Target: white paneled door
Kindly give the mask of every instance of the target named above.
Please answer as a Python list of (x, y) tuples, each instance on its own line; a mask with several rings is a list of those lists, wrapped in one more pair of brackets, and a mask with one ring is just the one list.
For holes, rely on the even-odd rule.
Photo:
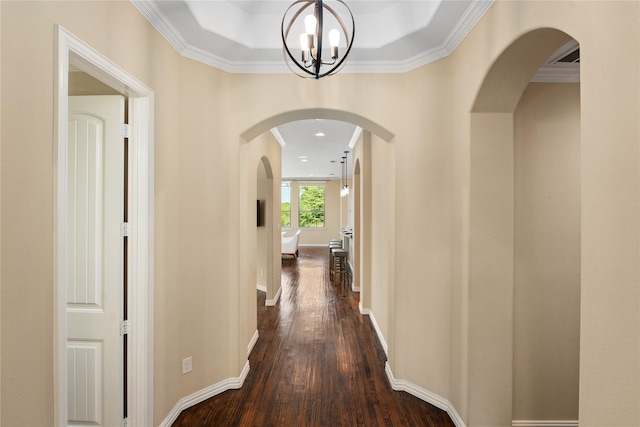
[(69, 98), (68, 149), (68, 193), (67, 254), (68, 266), (67, 303), (68, 425), (121, 426), (124, 418), (125, 381), (123, 340), (121, 327), (124, 316), (123, 302), (124, 290), (124, 246), (121, 231), (124, 215), (124, 140), (122, 131), (125, 114), (125, 101), (123, 96), (79, 96)]

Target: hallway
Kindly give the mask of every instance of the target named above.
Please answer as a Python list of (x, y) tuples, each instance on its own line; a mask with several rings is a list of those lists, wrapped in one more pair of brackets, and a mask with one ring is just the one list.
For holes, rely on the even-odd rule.
[(384, 373), (385, 356), (368, 317), (360, 315), (358, 308), (358, 294), (329, 281), (327, 248), (300, 248), (300, 256), (297, 261), (285, 259), (282, 266), (282, 293), (279, 303), (274, 307), (264, 307), (265, 294), (258, 291), (258, 328), (260, 337), (249, 358), (251, 369), (241, 390), (230, 390), (183, 411), (173, 426), (454, 426), (446, 413), (407, 393), (392, 391)]

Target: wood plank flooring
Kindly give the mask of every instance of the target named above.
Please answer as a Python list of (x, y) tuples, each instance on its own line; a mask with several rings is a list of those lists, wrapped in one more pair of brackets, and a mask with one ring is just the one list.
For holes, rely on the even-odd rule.
[(362, 316), (358, 309), (358, 294), (339, 284), (331, 284), (328, 271), (328, 251), (324, 248), (300, 248), (300, 256), (297, 260), (283, 260), (282, 293), (279, 303), (274, 307), (264, 307), (265, 294), (258, 291), (258, 328), (260, 337), (249, 358), (251, 369), (241, 389), (226, 391), (184, 411), (173, 425), (178, 426), (454, 426), (447, 413), (407, 393), (394, 391), (390, 388), (384, 372), (385, 356), (368, 316)]

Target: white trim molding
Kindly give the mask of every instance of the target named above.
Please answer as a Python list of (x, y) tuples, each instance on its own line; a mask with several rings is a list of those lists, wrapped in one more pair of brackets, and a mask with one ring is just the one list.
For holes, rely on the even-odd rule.
[(394, 377), (392, 370), (388, 362), (385, 365), (385, 372), (392, 389), (398, 391), (404, 391), (440, 409), (446, 411), (456, 426), (457, 427), (465, 427), (465, 423), (450, 402), (446, 399), (417, 385), (405, 380), (399, 380)]
[(361, 315), (369, 315), (370, 313), (370, 309), (366, 308), (363, 307), (362, 302), (363, 301), (360, 301), (359, 306), (359, 311)]
[(512, 427), (578, 427), (580, 422), (576, 420), (512, 420)]
[(84, 72), (129, 97), (130, 147), (129, 169), (130, 215), (129, 250), (128, 257), (129, 301), (130, 307), (129, 320), (131, 324), (128, 361), (130, 368), (128, 383), (130, 388), (129, 399), (129, 424), (134, 425), (151, 425), (153, 421), (153, 355), (154, 247), (154, 91), (148, 87), (100, 53), (61, 26), (56, 24), (55, 31), (54, 139), (54, 222), (54, 323), (54, 415), (57, 425), (67, 425), (67, 312), (66, 307), (67, 275), (67, 195), (68, 76), (70, 67)]
[(263, 285), (257, 284), (256, 287), (258, 291), (265, 292), (266, 294), (267, 290), (267, 289), (265, 285)]
[(538, 83), (580, 83), (580, 63), (557, 63), (555, 64), (547, 64), (543, 65), (537, 70), (536, 74), (532, 77), (531, 82)]
[(170, 427), (178, 417), (182, 411), (228, 390), (241, 388), (250, 370), (249, 361), (247, 361), (239, 377), (235, 378), (229, 378), (198, 391), (179, 400), (164, 420), (160, 423), (160, 427)]
[(383, 348), (384, 351), (386, 356), (388, 356), (388, 345), (377, 322), (373, 313), (371, 310), (367, 310), (367, 313), (366, 313), (369, 317), (375, 330), (380, 343)]
[(276, 293), (276, 294), (273, 299), (267, 299), (265, 302), (265, 306), (275, 306), (279, 300), (282, 291), (282, 287), (280, 287)]
[[(254, 61), (231, 60), (199, 47), (192, 45), (153, 0), (130, 0), (139, 11), (179, 54), (185, 57), (230, 73), (291, 73), (283, 61), (270, 60)], [(474, 0), (469, 6), (441, 44), (405, 60), (349, 61), (341, 72), (345, 73), (405, 73), (451, 55), (457, 47), (485, 13), (493, 4), (495, 0)]]
[(278, 127), (275, 127), (270, 130), (272, 134), (282, 148), (283, 147), (286, 145), (286, 142), (277, 128)]
[(254, 334), (247, 347), (247, 355), (248, 357), (251, 353), (253, 349), (259, 338), (259, 334), (257, 329)]

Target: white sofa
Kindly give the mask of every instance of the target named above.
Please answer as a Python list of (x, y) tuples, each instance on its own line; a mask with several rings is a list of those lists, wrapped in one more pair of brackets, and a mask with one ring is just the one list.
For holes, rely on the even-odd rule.
[(297, 259), (298, 253), (298, 247), (299, 237), (301, 233), (301, 230), (298, 230), (294, 235), (290, 237), (282, 236), (281, 251), (282, 256), (289, 255)]

